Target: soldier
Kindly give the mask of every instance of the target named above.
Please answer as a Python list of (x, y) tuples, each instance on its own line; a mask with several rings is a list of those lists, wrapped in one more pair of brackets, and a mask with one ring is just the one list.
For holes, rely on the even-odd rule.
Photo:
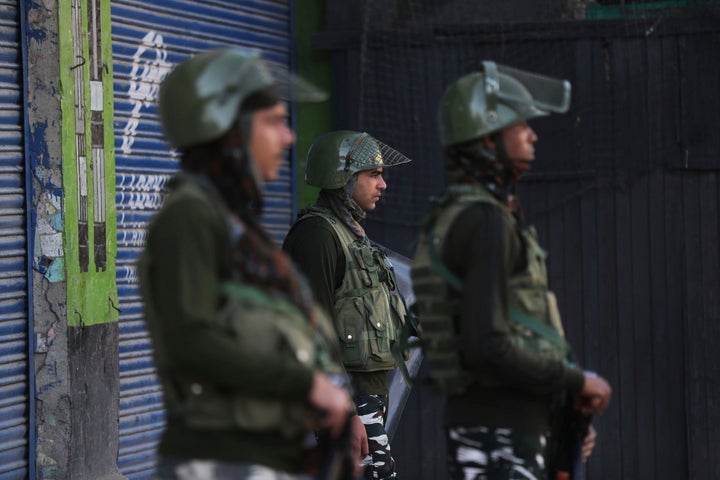
[[(604, 412), (612, 394), (608, 382), (565, 361), (569, 352), (552, 292), (548, 290), (544, 251), (538, 244), (534, 229), (524, 224), (514, 186), (535, 160), (534, 145), (538, 137), (526, 121), (553, 112), (565, 112), (569, 106), (570, 83), (483, 61), (483, 70), (460, 77), (445, 90), (440, 105), (440, 137), (448, 159), (449, 189), (435, 201), (420, 240), (411, 272), (419, 318), (424, 328), (424, 343), (454, 352), (459, 362), (457, 371), (449, 371), (451, 362), (430, 364), (431, 376), (443, 382), (448, 397), (445, 414), (449, 471), (453, 479), (547, 479), (546, 437), (553, 427), (550, 420), (554, 402), (570, 397), (584, 414)], [(444, 321), (451, 331), (450, 342), (444, 344), (437, 336)], [(596, 434), (591, 430), (584, 439), (583, 454), (589, 455)]]
[(296, 138), (287, 123), (287, 107), (278, 94), (277, 81), (257, 54), (236, 50), (217, 50), (194, 56), (175, 67), (162, 84), (159, 97), (159, 112), (167, 140), (181, 152), (181, 171), (172, 179), (170, 196), (152, 222), (139, 269), (147, 323), (151, 335), (166, 408), (166, 427), (159, 445), (159, 479), (308, 479), (301, 466), (306, 455), (305, 443), (314, 428), (326, 428), (337, 437), (353, 411), (349, 392), (336, 384), (343, 379), (341, 363), (333, 361), (332, 325), (314, 305), (309, 289), (260, 224), (263, 183), (277, 178), (279, 168)]
[(410, 161), (407, 157), (365, 133), (349, 131), (337, 131), (318, 137), (307, 154), (306, 183), (321, 188), (317, 202), (299, 214), (299, 218), (286, 237), (283, 247), (307, 275), (319, 302), (333, 317), (344, 364), (351, 377), (357, 414), (354, 425), (357, 444), (362, 457), (370, 453), (363, 463), (370, 463), (365, 472), (366, 478), (383, 479), (398, 478), (384, 426), (388, 399), (388, 373), (396, 366), (391, 351), (391, 345), (398, 335), (405, 319), (404, 303), (397, 289), (393, 269), (382, 250), (372, 245), (360, 223), (368, 211), (374, 210), (387, 186), (383, 178), (384, 169)]

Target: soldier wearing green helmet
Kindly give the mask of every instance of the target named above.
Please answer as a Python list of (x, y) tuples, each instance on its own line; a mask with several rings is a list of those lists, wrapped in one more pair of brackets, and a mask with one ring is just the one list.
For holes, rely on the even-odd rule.
[[(548, 288), (545, 262), (546, 252), (539, 246), (534, 228), (525, 224), (515, 189), (517, 182), (535, 161), (535, 145), (538, 137), (527, 121), (553, 113), (563, 113), (569, 108), (570, 86), (568, 82), (484, 61), (481, 70), (467, 74), (448, 86), (441, 99), (439, 115), (440, 137), (447, 156), (449, 187), (434, 202), (419, 240), (411, 272), (419, 319), (425, 328), (423, 342), (431, 349), (437, 346), (452, 360), (430, 365), (431, 377), (447, 396), (446, 415), (448, 468), (453, 479), (480, 478), (507, 479), (556, 479), (559, 457), (547, 450), (547, 435), (557, 426), (551, 423), (553, 408), (559, 400), (587, 415), (604, 411), (612, 393), (607, 382), (568, 361), (570, 349), (565, 340), (554, 295)], [(585, 458), (591, 453), (596, 432), (588, 430), (580, 447)], [(450, 333), (445, 344), (437, 335), (447, 325)]]
[[(159, 100), (160, 117), (168, 142), (180, 152), (180, 170), (171, 182), (169, 196), (149, 227), (146, 247), (140, 262), (140, 277), (147, 325), (150, 333), (166, 411), (166, 427), (159, 445), (160, 461), (157, 478), (164, 480), (277, 479), (310, 479), (303, 464), (307, 454), (307, 442), (315, 429), (325, 429), (336, 439), (347, 424), (353, 409), (347, 380), (334, 341), (331, 323), (314, 302), (308, 285), (260, 224), (263, 182), (274, 180), (296, 138), (287, 122), (288, 110), (279, 90), (283, 82), (255, 52), (227, 49), (198, 54), (176, 66), (161, 85)], [(309, 91), (311, 99), (322, 97), (318, 91)]]
[(308, 152), (305, 182), (321, 189), (316, 202), (299, 214), (298, 219), (286, 237), (283, 247), (307, 275), (319, 302), (334, 319), (337, 343), (340, 347), (345, 368), (351, 376), (357, 413), (353, 423), (356, 455), (366, 465), (365, 478), (383, 479), (398, 478), (384, 426), (388, 397), (388, 373), (396, 366), (390, 347), (398, 337), (405, 320), (404, 302), (399, 293), (392, 266), (383, 251), (371, 243), (361, 224), (367, 212), (373, 210), (387, 187), (383, 177), (385, 169), (409, 162), (407, 157), (366, 133), (351, 131), (335, 131), (317, 138)]

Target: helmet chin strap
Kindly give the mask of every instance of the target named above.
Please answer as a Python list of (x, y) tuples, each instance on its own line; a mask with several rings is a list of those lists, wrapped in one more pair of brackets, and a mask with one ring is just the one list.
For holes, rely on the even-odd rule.
[(496, 131), (491, 137), (496, 145), (495, 156), (496, 161), (502, 165), (500, 176), (504, 184), (509, 190), (514, 192), (515, 186), (524, 172), (516, 167), (515, 163), (523, 161), (524, 160), (514, 160), (509, 157), (505, 148), (501, 133)]
[(250, 149), (249, 142), (252, 126), (252, 113), (241, 113), (233, 129), (227, 133), (234, 137), (224, 145), (219, 152), (222, 159), (222, 170), (214, 174), (214, 181), (220, 189), (222, 194), (231, 210), (238, 212), (248, 206), (258, 213), (262, 210), (262, 190), (264, 183), (258, 172)]
[[(240, 128), (241, 138), (241, 145), (238, 153), (245, 156), (248, 169), (255, 183), (257, 189), (260, 191), (264, 188), (265, 182), (259, 173), (250, 147), (250, 143), (252, 136), (252, 128), (254, 112), (244, 112), (239, 115), (238, 123)], [(238, 158), (234, 156), (233, 160), (238, 160)]]
[(469, 146), (456, 152), (457, 165), (461, 168), (464, 173), (484, 183), (493, 183), (507, 191), (513, 193), (517, 182), (523, 173), (515, 167), (514, 162), (507, 154), (500, 132), (493, 132), (489, 137), (494, 147), (489, 146), (485, 139), (480, 139)]
[(365, 218), (365, 213), (359, 205), (355, 201), (353, 197), (354, 190), (357, 183), (358, 177), (358, 172), (355, 172), (350, 178), (343, 188), (346, 204), (351, 214), (355, 218), (359, 221)]

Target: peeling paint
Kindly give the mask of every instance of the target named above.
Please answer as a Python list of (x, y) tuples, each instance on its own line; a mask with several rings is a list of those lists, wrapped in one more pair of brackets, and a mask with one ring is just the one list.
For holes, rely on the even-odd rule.
[(39, 234), (41, 255), (52, 258), (62, 257), (64, 255), (63, 244), (63, 238), (62, 233), (53, 233), (49, 234)]
[(65, 282), (65, 278), (64, 257), (54, 259), (44, 275), (47, 280), (53, 283), (58, 282)]
[(48, 218), (48, 222), (52, 227), (55, 230), (61, 232), (63, 229), (63, 222), (64, 222), (62, 214), (58, 213), (54, 215), (53, 215)]
[(58, 230), (52, 227), (48, 221), (44, 218), (39, 218), (36, 224), (36, 228), (37, 232), (41, 235), (46, 235), (58, 232)]
[(41, 453), (38, 456), (38, 464), (42, 467), (44, 475), (47, 471), (47, 473), (53, 472), (58, 470), (57, 463), (54, 459)]
[(34, 350), (35, 353), (47, 353), (48, 351), (48, 345), (45, 339), (42, 335), (36, 333), (35, 335)]
[(57, 212), (61, 211), (61, 205), (62, 199), (60, 195), (50, 193), (46, 196), (47, 200), (52, 206), (55, 212)]
[(63, 93), (59, 86), (58, 5), (56, 0), (26, 2), (27, 27), (23, 41), (27, 46), (27, 62), (26, 119), (28, 127), (26, 138), (30, 168), (27, 172), (31, 181), (31, 203), (34, 207), (28, 211), (28, 224), (34, 239), (34, 248), (31, 253), (34, 271), (32, 275), (33, 309), (34, 354), (29, 364), (34, 370), (34, 384), (30, 390), (35, 400), (35, 421), (36, 443), (32, 478), (49, 480), (67, 478), (69, 440), (72, 436), (69, 425), (70, 412), (65, 311), (66, 295), (65, 283), (61, 281), (48, 282), (48, 277), (54, 280), (58, 279), (58, 269), (62, 264), (62, 239), (62, 227), (63, 179), (61, 167), (63, 139), (61, 129), (60, 103)]
[(44, 384), (37, 389), (36, 394), (37, 395), (42, 395), (50, 390), (53, 390), (58, 387), (62, 385), (64, 386), (64, 381), (60, 379), (59, 379)]

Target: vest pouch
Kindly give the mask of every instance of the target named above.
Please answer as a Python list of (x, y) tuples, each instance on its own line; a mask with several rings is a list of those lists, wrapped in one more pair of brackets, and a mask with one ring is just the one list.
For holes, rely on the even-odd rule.
[(331, 318), (327, 315), (323, 309), (315, 304), (311, 314), (317, 325), (316, 345), (319, 347), (316, 356), (316, 364), (322, 370), (331, 375), (345, 375), (345, 370), (340, 362), (341, 357), (340, 352), (340, 346), (336, 339), (336, 330)]
[(348, 245), (348, 250), (355, 259), (352, 268), (357, 268), (357, 273), (364, 288), (377, 288), (380, 283), (380, 271), (379, 266), (375, 263), (375, 259), (372, 248), (368, 245), (358, 242)]
[(367, 341), (362, 339), (367, 338), (366, 329), (367, 322), (366, 317), (367, 315), (362, 297), (346, 297), (338, 300), (336, 304), (337, 320), (337, 334), (339, 338), (341, 347), (341, 353), (344, 365), (349, 369), (366, 367), (369, 357), (369, 345)]
[[(390, 336), (391, 343), (398, 339), (404, 329), (407, 314), (403, 300), (398, 294), (389, 294), (392, 323), (391, 328), (392, 326), (393, 331)], [(407, 361), (409, 358), (410, 352), (407, 348), (402, 351), (402, 358)]]
[[(316, 346), (314, 340), (314, 332), (303, 315), (292, 303), (277, 295), (271, 296), (254, 286), (232, 282), (223, 285), (226, 302), (218, 317), (219, 322), (232, 332), (238, 348), (246, 352), (256, 352), (258, 358), (270, 355), (278, 355), (313, 368), (316, 361)], [(257, 398), (236, 394), (229, 401), (230, 418), (235, 426), (247, 431), (260, 432), (277, 432), (288, 438), (294, 438), (311, 430), (310, 420), (314, 417), (304, 402), (288, 402), (277, 399)]]
[(372, 289), (364, 292), (362, 296), (342, 298), (336, 303), (338, 335), (341, 341), (343, 358), (346, 368), (351, 371), (375, 371), (391, 369), (395, 367), (390, 344), (391, 339), (392, 327), (388, 328), (388, 322), (392, 320), (387, 296), (383, 289)]
[(236, 424), (246, 430), (258, 432), (269, 432), (278, 431), (286, 438), (295, 438), (311, 431), (313, 427), (311, 421), (313, 417), (310, 410), (299, 404), (277, 400), (270, 401), (266, 399), (238, 398), (233, 402), (233, 416)]
[(527, 281), (536, 286), (543, 286), (548, 288), (546, 262), (548, 255), (547, 251), (540, 246), (537, 240), (537, 235), (535, 227), (531, 226), (520, 232), (526, 246), (527, 256), (527, 265), (525, 275)]
[(402, 298), (397, 294), (389, 294), (391, 314), (393, 321), (393, 328), (396, 333), (392, 335), (392, 339), (397, 339), (397, 332), (401, 331), (405, 324), (407, 312)]
[(180, 413), (187, 426), (197, 430), (229, 430), (236, 427), (233, 417), (231, 404), (225, 396), (212, 387), (198, 382), (187, 381), (179, 383), (181, 393), (182, 405)]
[(276, 400), (258, 399), (236, 396), (229, 400), (226, 393), (221, 393), (212, 387), (196, 383), (189, 383), (189, 388), (185, 395), (185, 411), (183, 415), (186, 425), (196, 430), (229, 430), (239, 428), (247, 431), (258, 432), (279, 432), (287, 438), (293, 438), (311, 431), (312, 427), (309, 421), (312, 417), (311, 413), (304, 405)]
[(511, 292), (511, 303), (517, 306), (522, 311), (534, 318), (545, 318), (548, 310), (548, 303), (547, 290), (536, 288), (528, 288), (516, 287)]
[(392, 295), (388, 295), (383, 289), (375, 289), (363, 295), (367, 313), (367, 323), (370, 327), (369, 332), (369, 339), (372, 368), (374, 370), (392, 369), (396, 366), (391, 348), (391, 341), (396, 338), (396, 334), (391, 304), (390, 305)]
[(522, 350), (533, 354), (543, 358), (547, 358), (557, 360), (563, 360), (565, 356), (565, 352), (557, 347), (554, 343), (522, 326), (512, 322), (510, 327), (511, 331), (511, 340), (516, 347)]
[(548, 312), (550, 323), (560, 334), (563, 337), (565, 337), (564, 329), (562, 324), (561, 317), (557, 303), (556, 295), (552, 292), (548, 291), (547, 294), (547, 300)]
[[(514, 304), (510, 311), (510, 325), (511, 341), (520, 349), (541, 357), (557, 360), (563, 360), (567, 354), (566, 345), (562, 338), (562, 332), (558, 330), (552, 322), (552, 314), (548, 317), (548, 292), (531, 289), (519, 289), (515, 291)], [(538, 327), (530, 329), (531, 325), (524, 324), (519, 317), (530, 318)], [(549, 332), (554, 332), (550, 335), (556, 340), (549, 339), (547, 334), (540, 334), (536, 329), (542, 327)], [(558, 342), (564, 344), (559, 346)], [(545, 319), (544, 321), (538, 319)]]
[[(283, 308), (289, 306), (279, 301), (272, 310), (245, 304), (242, 313), (236, 314), (234, 324), (236, 334), (241, 340), (241, 347), (246, 349), (257, 348), (259, 353), (274, 352), (282, 356), (293, 357), (299, 363), (312, 366), (314, 359), (314, 348), (313, 341), (299, 329), (294, 328), (295, 319)], [(232, 406), (232, 413), (236, 425), (248, 431), (265, 432), (278, 431), (287, 438), (293, 438), (312, 430), (310, 419), (314, 418), (304, 403), (235, 396)]]

